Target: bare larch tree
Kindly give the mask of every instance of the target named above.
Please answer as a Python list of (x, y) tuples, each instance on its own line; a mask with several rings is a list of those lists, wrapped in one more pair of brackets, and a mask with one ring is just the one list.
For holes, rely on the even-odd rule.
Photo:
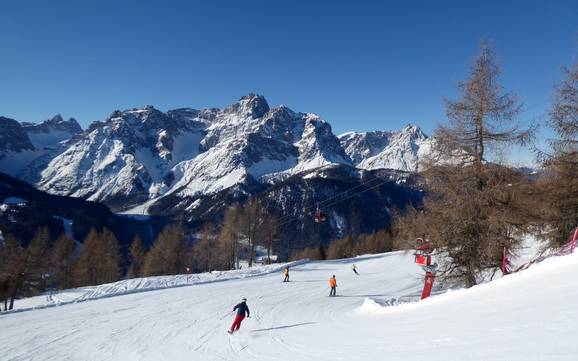
[(426, 236), (448, 255), (441, 271), (447, 277), (457, 278), (468, 286), (476, 285), (478, 277), (482, 272), (499, 266), (503, 247), (515, 248), (516, 242), (513, 231), (517, 225), (522, 225), (517, 214), (519, 196), (517, 192), (525, 178), (503, 166), (487, 161), (492, 151), (514, 144), (522, 145), (531, 139), (533, 128), (522, 130), (515, 122), (521, 107), (513, 94), (504, 92), (498, 81), (500, 69), (493, 52), (487, 44), (483, 42), (478, 56), (471, 67), (469, 78), (457, 84), (462, 97), (458, 100), (445, 100), (449, 125), (440, 126), (435, 135), (435, 149), (442, 162), (428, 164), (424, 173), (429, 194), (422, 213), (412, 214), (420, 220), (414, 223), (416, 236)]

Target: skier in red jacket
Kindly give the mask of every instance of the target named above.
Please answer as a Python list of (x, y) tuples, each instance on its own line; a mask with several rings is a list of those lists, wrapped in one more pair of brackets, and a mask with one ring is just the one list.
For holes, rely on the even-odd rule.
[(246, 303), (246, 298), (243, 298), (241, 303), (238, 304), (234, 307), (233, 311), (237, 311), (236, 316), (232, 325), (228, 333), (232, 334), (235, 331), (239, 330), (241, 323), (245, 317), (245, 315), (250, 318), (250, 312), (248, 307)]

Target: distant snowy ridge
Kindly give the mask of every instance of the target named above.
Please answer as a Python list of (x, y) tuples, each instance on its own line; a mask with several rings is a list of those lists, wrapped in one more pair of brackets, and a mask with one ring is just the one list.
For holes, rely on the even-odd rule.
[(263, 96), (249, 94), (225, 109), (209, 109), (199, 110), (184, 108), (163, 113), (151, 106), (124, 111), (115, 111), (106, 121), (95, 123), (65, 151), (53, 159), (41, 173), (39, 188), (57, 194), (85, 198), (89, 200), (104, 202), (117, 211), (124, 211), (135, 207), (146, 214), (143, 204), (154, 205), (159, 198), (172, 197), (176, 200), (206, 196), (236, 187), (242, 192), (250, 192), (251, 185), (266, 182), (270, 183), (300, 172), (333, 163), (353, 166), (328, 123), (315, 114), (294, 112), (283, 106), (271, 109)]
[[(228, 190), (242, 194), (250, 194), (260, 185), (277, 183), (297, 174), (332, 164), (367, 170), (386, 168), (412, 172), (419, 170), (420, 161), (431, 149), (431, 140), (416, 126), (409, 125), (398, 132), (386, 132), (348, 133), (339, 137), (334, 134), (329, 123), (316, 114), (295, 112), (285, 106), (270, 107), (263, 95), (248, 94), (224, 109), (199, 109), (183, 108), (163, 112), (151, 106), (113, 112), (106, 120), (95, 122), (85, 131), (79, 134), (74, 119), (65, 123), (59, 115), (42, 125), (23, 125), (21, 131), (28, 134), (23, 139), (19, 152), (9, 151), (4, 161), (0, 156), (0, 170), (28, 181), (34, 181), (39, 188), (53, 194), (71, 196), (104, 203), (118, 212), (134, 209), (141, 213), (148, 213), (148, 209), (159, 204), (171, 204), (190, 211), (198, 206), (197, 198), (210, 196)], [(44, 153), (37, 154), (40, 147)]]
[(358, 168), (369, 170), (386, 168), (412, 172), (418, 172), (421, 168), (421, 162), (432, 153), (432, 139), (427, 136), (419, 127), (412, 125), (407, 125), (401, 131), (395, 132), (374, 131), (361, 133), (351, 132), (340, 135), (339, 139), (345, 151), (350, 157)]
[(31, 123), (20, 123), (12, 119), (0, 117), (0, 171), (27, 181), (36, 181), (39, 171), (45, 167), (51, 159), (55, 157), (66, 148), (65, 142), (82, 132), (81, 127), (73, 117), (66, 121), (59, 114), (52, 118), (37, 124)]

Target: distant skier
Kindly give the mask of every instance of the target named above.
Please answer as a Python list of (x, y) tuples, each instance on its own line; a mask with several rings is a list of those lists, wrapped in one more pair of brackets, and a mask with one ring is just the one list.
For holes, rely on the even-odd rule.
[(287, 267), (285, 267), (284, 272), (284, 278), (283, 282), (289, 282), (289, 268)]
[(237, 304), (232, 311), (236, 311), (236, 316), (232, 325), (231, 326), (230, 330), (226, 331), (230, 334), (231, 334), (235, 331), (239, 330), (241, 323), (245, 317), (245, 315), (250, 318), (250, 312), (248, 307), (246, 303), (247, 298), (243, 298), (241, 303)]
[(329, 296), (336, 296), (336, 290), (337, 284), (336, 280), (335, 275), (332, 275), (332, 276), (329, 281), (331, 289), (330, 292)]
[(352, 268), (353, 272), (357, 275), (359, 275), (358, 271), (357, 273), (357, 268), (355, 264), (352, 264)]

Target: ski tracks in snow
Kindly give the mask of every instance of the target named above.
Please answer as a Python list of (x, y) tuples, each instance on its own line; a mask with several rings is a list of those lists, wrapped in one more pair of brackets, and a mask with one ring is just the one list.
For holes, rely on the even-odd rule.
[[(0, 360), (30, 360), (55, 361), (98, 360), (141, 360), (146, 361), (175, 360), (257, 360), (286, 359), (289, 354), (294, 361), (315, 359), (324, 360), (343, 360), (342, 346), (336, 348), (334, 340), (322, 336), (328, 329), (333, 333), (343, 331), (343, 321), (352, 318), (352, 310), (360, 306), (367, 294), (380, 295), (377, 291), (387, 285), (376, 282), (384, 276), (379, 272), (384, 263), (355, 259), (363, 275), (356, 277), (350, 269), (351, 261), (332, 261), (306, 264), (291, 267), (292, 281), (283, 284), (281, 271), (258, 277), (250, 277), (228, 281), (139, 293), (7, 315), (0, 317), (0, 339), (18, 338), (20, 342), (0, 344)], [(240, 331), (230, 336), (225, 333), (234, 319), (233, 307), (243, 296), (247, 297), (252, 316), (243, 321)], [(328, 278), (335, 273), (338, 280), (338, 297), (327, 297), (329, 291)], [(390, 266), (399, 266), (386, 256)], [(388, 288), (401, 287), (398, 282)], [(15, 334), (4, 334), (3, 329)]]

